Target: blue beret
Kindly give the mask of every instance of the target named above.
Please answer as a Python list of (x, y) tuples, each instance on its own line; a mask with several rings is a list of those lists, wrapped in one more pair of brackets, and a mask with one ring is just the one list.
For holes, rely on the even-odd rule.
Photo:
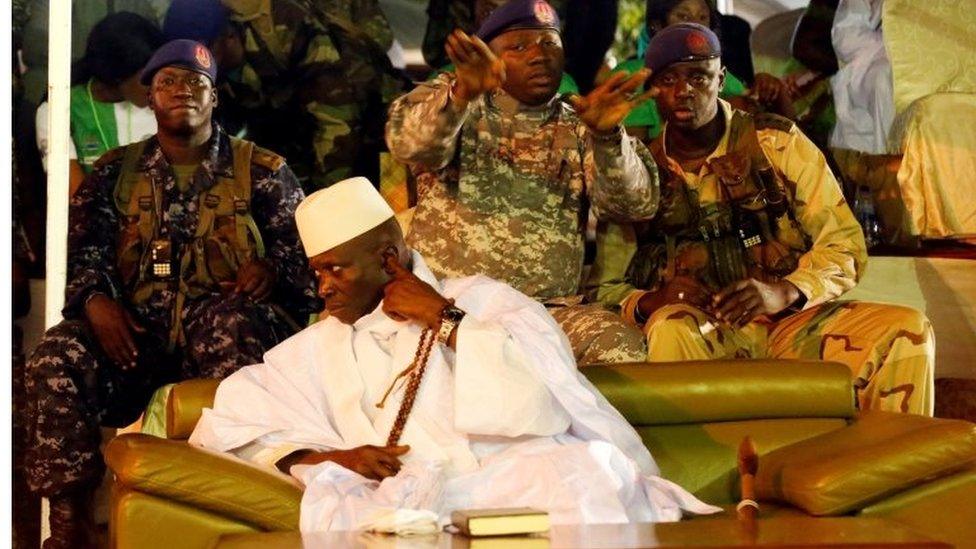
[(495, 37), (507, 31), (521, 29), (552, 29), (558, 31), (560, 22), (557, 14), (550, 4), (544, 0), (512, 0), (495, 9), (482, 24), (475, 35), (487, 43)]
[(141, 74), (140, 81), (143, 85), (149, 85), (156, 72), (167, 66), (176, 66), (203, 74), (209, 77), (212, 82), (216, 83), (217, 71), (216, 62), (210, 50), (202, 44), (192, 40), (180, 39), (168, 42), (159, 48), (148, 61)]
[(705, 60), (720, 57), (721, 49), (719, 39), (713, 31), (702, 25), (694, 23), (679, 23), (665, 28), (654, 35), (647, 47), (644, 57), (645, 67), (656, 73), (675, 63), (681, 62)]
[(165, 16), (162, 28), (166, 40), (185, 39), (194, 40), (208, 45), (221, 35), (229, 20), (229, 11), (219, 0), (173, 0)]

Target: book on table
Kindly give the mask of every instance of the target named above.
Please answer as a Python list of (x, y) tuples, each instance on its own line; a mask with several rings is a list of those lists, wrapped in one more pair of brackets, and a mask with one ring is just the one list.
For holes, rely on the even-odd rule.
[(500, 508), (496, 509), (478, 509), (454, 511), (451, 516), (451, 523), (465, 535), (474, 537), (485, 536), (498, 536), (543, 533), (548, 531), (550, 526), (548, 513), (534, 508)]

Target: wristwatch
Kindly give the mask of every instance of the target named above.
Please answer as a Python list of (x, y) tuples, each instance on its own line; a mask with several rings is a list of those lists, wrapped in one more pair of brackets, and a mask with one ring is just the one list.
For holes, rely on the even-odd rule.
[(443, 308), (440, 314), (440, 327), (437, 334), (437, 340), (442, 344), (447, 345), (451, 335), (466, 314), (465, 312), (452, 304), (449, 304)]

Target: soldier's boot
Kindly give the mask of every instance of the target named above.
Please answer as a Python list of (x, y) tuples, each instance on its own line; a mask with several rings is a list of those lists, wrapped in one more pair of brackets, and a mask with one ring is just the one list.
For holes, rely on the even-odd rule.
[(50, 506), (50, 537), (43, 543), (43, 549), (95, 549), (97, 545), (97, 530), (95, 524), (93, 511), (94, 505), (94, 488), (83, 488), (70, 493), (49, 498)]

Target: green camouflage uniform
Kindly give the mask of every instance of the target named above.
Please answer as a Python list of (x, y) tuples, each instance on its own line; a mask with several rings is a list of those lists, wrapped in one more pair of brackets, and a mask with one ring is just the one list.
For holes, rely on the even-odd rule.
[(540, 107), (526, 107), (499, 89), (473, 101), (462, 112), (449, 98), (452, 74), (443, 74), (394, 102), (387, 128), (387, 141), (394, 158), (410, 166), (417, 178), (418, 202), (407, 239), (409, 244), (422, 254), (437, 276), (452, 277), (480, 274), (505, 282), (527, 295), (553, 306), (552, 312), (569, 335), (580, 363), (641, 359), (644, 351), (638, 335), (600, 307), (588, 307), (588, 315), (575, 308), (583, 300), (578, 294), (584, 255), (584, 235), (590, 206), (598, 216), (629, 220), (647, 218), (655, 213), (658, 197), (657, 172), (643, 145), (619, 132), (606, 139), (597, 139), (558, 96)]
[(339, 3), (305, 0), (280, 0), (256, 2), (224, 0), (242, 30), (246, 61), (243, 67), (221, 76), (219, 118), (233, 134), (245, 127), (247, 138), (286, 157), (305, 190), (310, 192), (353, 175), (377, 176), (378, 157), (387, 105), (403, 89), (385, 53), (392, 42), (392, 31), (375, 2), (364, 1)]
[[(868, 262), (863, 235), (821, 153), (789, 120), (771, 114), (751, 116), (720, 100), (719, 116), (726, 116), (726, 133), (697, 173), (686, 172), (665, 150), (665, 133), (649, 145), (661, 171), (661, 207), (656, 217), (644, 224), (602, 224), (597, 231), (597, 256), (588, 285), (593, 297), (609, 306), (619, 307), (625, 321), (643, 325), (648, 341), (648, 362), (740, 358), (791, 358), (832, 360), (851, 367), (860, 408), (933, 414), (934, 338), (929, 321), (918, 310), (892, 305), (834, 300), (854, 286)], [(703, 310), (686, 303), (672, 303), (659, 308), (645, 320), (637, 313), (639, 300), (646, 292), (659, 290), (676, 275), (694, 278), (712, 294), (739, 280), (750, 278), (766, 281), (787, 280), (796, 286), (804, 298), (802, 309), (790, 308), (770, 318), (763, 315), (738, 330), (716, 319), (709, 307)]]
[[(124, 426), (138, 418), (154, 390), (163, 383), (195, 377), (223, 378), (245, 365), (260, 362), (264, 352), (296, 331), (283, 312), (302, 320), (317, 307), (314, 282), (298, 238), (293, 212), (304, 196), (290, 170), (280, 157), (256, 148), (250, 158), (251, 201), (235, 200), (233, 207), (248, 210), (263, 240), (264, 259), (277, 275), (273, 292), (266, 302), (256, 302), (225, 287), (236, 278), (236, 272), (226, 272), (219, 280), (210, 267), (221, 264), (217, 259), (187, 262), (174, 280), (153, 283), (151, 294), (138, 296), (147, 285), (142, 275), (128, 276), (124, 268), (128, 239), (139, 217), (121, 213), (115, 195), (126, 160), (125, 149), (115, 149), (105, 154), (71, 200), (65, 320), (48, 330), (26, 365), (26, 391), (29, 410), (27, 480), (33, 490), (46, 497), (62, 495), (74, 489), (89, 488), (99, 481), (104, 467), (99, 451), (100, 426)], [(219, 257), (224, 252), (223, 227), (233, 227), (236, 216), (222, 216), (214, 221), (215, 230), (199, 237), (204, 207), (222, 211), (215, 194), (219, 178), (240, 181), (242, 175), (232, 153), (230, 139), (216, 124), (208, 153), (184, 190), (154, 137), (143, 143), (136, 170), (150, 180), (159, 204), (158, 237), (171, 241), (175, 258), (192, 257), (188, 250), (204, 249), (208, 257)], [(139, 350), (136, 368), (124, 370), (109, 361), (84, 317), (85, 302), (95, 292), (114, 297), (147, 332), (134, 335)], [(150, 211), (152, 197), (134, 197)], [(194, 280), (192, 296), (179, 288)], [(175, 347), (172, 338), (175, 324), (181, 327)], [(208, 289), (202, 281), (201, 270), (212, 280)]]

